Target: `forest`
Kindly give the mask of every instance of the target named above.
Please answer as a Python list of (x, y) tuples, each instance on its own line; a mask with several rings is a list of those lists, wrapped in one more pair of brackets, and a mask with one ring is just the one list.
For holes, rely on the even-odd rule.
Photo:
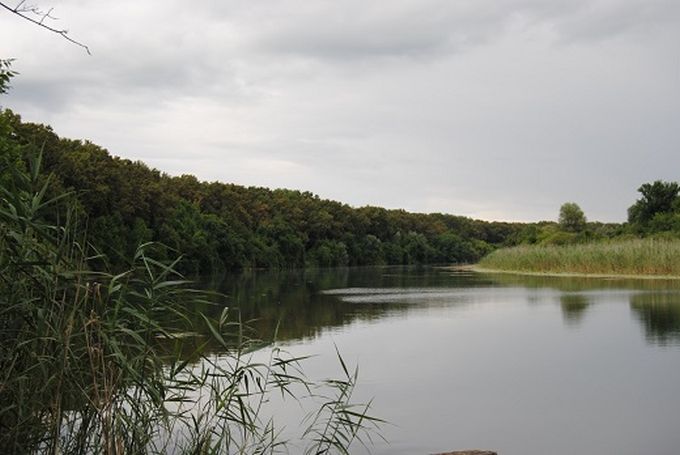
[(41, 155), (44, 178), (50, 177), (49, 192), (55, 195), (73, 193), (77, 201), (77, 216), (91, 243), (101, 251), (113, 269), (121, 268), (140, 244), (155, 242), (155, 254), (160, 260), (182, 254), (181, 270), (191, 275), (252, 268), (286, 268), (312, 266), (448, 263), (472, 263), (498, 246), (517, 244), (527, 226), (519, 223), (489, 222), (439, 213), (425, 214), (367, 206), (356, 208), (303, 191), (249, 187), (217, 182), (204, 182), (191, 175), (171, 176), (143, 164), (114, 156), (105, 149), (88, 141), (61, 138), (48, 126), (25, 122), (11, 110), (4, 110), (0, 117), (4, 147), (3, 160), (13, 160), (25, 167), (29, 157)]
[(73, 215), (91, 244), (100, 252), (106, 270), (123, 270), (140, 244), (151, 243), (155, 257), (163, 261), (181, 255), (178, 267), (184, 274), (203, 275), (245, 269), (349, 266), (474, 263), (497, 248), (526, 244), (554, 245), (579, 244), (615, 238), (655, 236), (676, 236), (680, 231), (680, 187), (677, 183), (659, 181), (643, 184), (639, 189), (642, 196), (628, 209), (628, 223), (588, 222), (577, 203), (564, 203), (558, 222), (518, 223), (484, 221), (442, 213), (414, 213), (369, 206), (356, 208), (303, 191), (242, 186), (228, 183), (199, 181), (194, 175), (170, 176), (139, 161), (134, 162), (114, 156), (104, 148), (88, 141), (61, 138), (49, 126), (22, 121), (20, 116), (7, 109), (0, 112), (0, 183), (10, 182), (9, 162), (26, 170), (31, 157), (41, 156), (41, 174), (51, 195), (73, 195), (76, 202)]

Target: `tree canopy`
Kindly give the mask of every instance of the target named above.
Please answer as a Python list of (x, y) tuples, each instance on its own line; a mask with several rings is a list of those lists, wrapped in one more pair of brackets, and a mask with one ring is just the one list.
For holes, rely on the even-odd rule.
[(185, 273), (205, 273), (231, 269), (254, 268), (389, 264), (460, 263), (474, 262), (491, 250), (519, 238), (518, 234), (525, 226), (519, 223), (487, 222), (454, 215), (413, 213), (370, 206), (355, 208), (339, 202), (322, 199), (309, 192), (244, 186), (215, 182), (202, 182), (192, 175), (170, 176), (139, 162), (114, 157), (106, 150), (90, 142), (60, 138), (47, 126), (22, 122), (20, 116), (6, 110), (0, 116), (0, 123), (7, 126), (0, 141), (14, 144), (23, 159), (42, 150), (44, 172), (54, 174), (50, 184), (53, 194), (69, 191), (76, 192), (82, 219), (86, 221), (89, 238), (109, 258), (111, 267), (121, 266), (142, 242), (157, 241), (156, 257), (173, 257), (176, 251), (185, 255), (180, 267)]
[(559, 216), (559, 225), (564, 231), (571, 232), (581, 232), (586, 226), (586, 217), (579, 205), (573, 202), (567, 202), (560, 207)]
[(642, 196), (628, 210), (628, 222), (640, 225), (645, 225), (652, 221), (655, 216), (662, 214), (667, 214), (677, 210), (678, 200), (678, 195), (680, 191), (680, 185), (676, 182), (667, 182), (659, 180), (650, 183), (646, 183), (640, 186), (638, 189)]

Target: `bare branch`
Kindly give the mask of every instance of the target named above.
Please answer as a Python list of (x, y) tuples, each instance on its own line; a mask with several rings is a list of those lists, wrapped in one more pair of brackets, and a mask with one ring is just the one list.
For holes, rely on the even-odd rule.
[(88, 46), (71, 38), (68, 34), (68, 30), (55, 28), (45, 23), (46, 20), (58, 20), (58, 18), (52, 16), (53, 7), (46, 12), (33, 5), (26, 4), (26, 0), (21, 0), (15, 7), (11, 7), (6, 3), (0, 0), (0, 6), (10, 12), (30, 22), (51, 32), (55, 33), (71, 43), (83, 48), (90, 56), (91, 54)]

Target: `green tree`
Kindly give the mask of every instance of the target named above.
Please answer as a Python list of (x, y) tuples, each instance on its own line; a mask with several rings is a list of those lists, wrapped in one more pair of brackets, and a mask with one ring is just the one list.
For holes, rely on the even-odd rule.
[(403, 247), (405, 254), (405, 259), (408, 264), (427, 264), (433, 255), (434, 251), (427, 239), (422, 233), (411, 231), (403, 236)]
[(384, 263), (384, 253), (382, 243), (380, 239), (372, 234), (367, 234), (360, 242), (360, 256), (356, 259), (360, 265), (378, 265)]
[(315, 264), (321, 267), (346, 266), (349, 259), (346, 246), (342, 241), (323, 240), (318, 245), (310, 254), (310, 263)]
[[(7, 170), (10, 164), (16, 165), (19, 159), (20, 153), (18, 146), (12, 137), (14, 133), (12, 126), (12, 114), (10, 110), (0, 111), (0, 184), (7, 183), (9, 178), (9, 174)], [(9, 88), (9, 84), (10, 80), (16, 73), (10, 69), (12, 60), (6, 60), (0, 59), (0, 95), (6, 93)]]
[(561, 229), (568, 232), (582, 232), (586, 225), (586, 218), (582, 210), (579, 205), (573, 202), (566, 202), (560, 208), (559, 217), (558, 221)]
[(15, 116), (12, 112), (8, 110), (0, 111), (0, 185), (8, 185), (12, 178), (11, 172), (9, 171), (12, 167), (23, 168), (23, 164), (21, 161), (21, 149), (15, 138), (15, 132), (12, 125), (13, 120)]
[(437, 251), (436, 261), (440, 263), (470, 263), (479, 260), (482, 255), (487, 252), (487, 248), (485, 248), (486, 242), (480, 240), (477, 246), (470, 241), (462, 238), (457, 234), (453, 232), (446, 232), (435, 239), (434, 245)]
[(168, 248), (157, 247), (152, 254), (159, 259), (167, 259), (181, 251), (183, 260), (177, 267), (184, 273), (209, 273), (226, 269), (303, 267), (309, 265), (322, 266), (474, 261), (491, 248), (505, 244), (509, 239), (518, 238), (523, 224), (493, 223), (445, 214), (426, 214), (372, 207), (353, 208), (335, 201), (324, 200), (309, 192), (241, 186), (216, 182), (203, 182), (193, 176), (172, 177), (141, 163), (115, 157), (105, 149), (90, 142), (60, 138), (49, 126), (22, 122), (19, 116), (7, 110), (0, 114), (0, 183), (10, 177), (2, 174), (2, 167), (6, 162), (25, 168), (25, 154), (42, 152), (44, 174), (52, 174), (48, 194), (73, 192), (78, 219), (85, 224), (91, 240), (109, 259), (111, 270), (121, 271), (128, 266), (126, 259), (141, 244), (151, 240)]
[(639, 226), (643, 226), (650, 222), (657, 214), (670, 213), (674, 211), (674, 207), (677, 205), (678, 195), (680, 191), (680, 185), (675, 182), (666, 182), (658, 180), (651, 183), (645, 183), (638, 188), (638, 192), (642, 193), (642, 198), (638, 199), (628, 210), (628, 221)]

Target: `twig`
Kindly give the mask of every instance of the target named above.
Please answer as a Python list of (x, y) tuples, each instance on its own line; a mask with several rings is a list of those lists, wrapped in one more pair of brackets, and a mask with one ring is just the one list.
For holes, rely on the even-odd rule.
[[(55, 20), (59, 19), (51, 15), (54, 8), (50, 8), (46, 13), (35, 6), (25, 4), (25, 0), (21, 0), (14, 8), (4, 2), (0, 1), (0, 6), (10, 12), (36, 25), (59, 35), (66, 40), (80, 47), (84, 48), (89, 55), (92, 55), (88, 46), (68, 36), (68, 29), (58, 29), (50, 26), (45, 23), (46, 19)], [(35, 16), (38, 18), (31, 17), (31, 15)]]

